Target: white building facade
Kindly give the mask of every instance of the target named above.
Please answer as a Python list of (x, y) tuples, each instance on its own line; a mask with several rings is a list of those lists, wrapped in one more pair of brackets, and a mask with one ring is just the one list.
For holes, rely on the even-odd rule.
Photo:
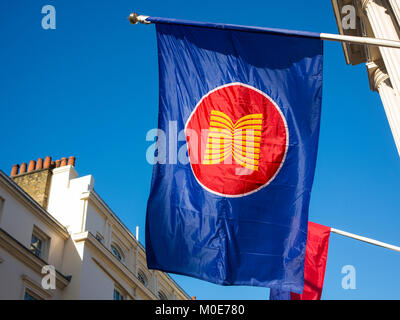
[[(181, 300), (190, 299), (183, 289), (165, 273), (146, 269), (145, 249), (94, 190), (94, 180), (92, 176), (79, 177), (74, 166), (76, 160), (72, 157), (54, 162), (48, 156), (46, 160), (30, 161), (28, 170), (26, 164), (14, 166), (10, 177), (0, 170), (0, 299), (93, 299), (144, 300), (167, 299)], [(55, 288), (48, 288), (50, 274), (47, 265), (55, 271), (54, 279)]]
[[(348, 64), (356, 65), (362, 63), (366, 63), (367, 71), (371, 90), (376, 91), (380, 94), (386, 114), (393, 136), (399, 155), (400, 153), (400, 49), (396, 49), (371, 46), (365, 46), (353, 44), (343, 44), (345, 57)], [(344, 35), (358, 36), (384, 39), (400, 41), (400, 0), (332, 0), (333, 7), (335, 14), (339, 32)], [(355, 23), (349, 23), (353, 8), (355, 15)]]

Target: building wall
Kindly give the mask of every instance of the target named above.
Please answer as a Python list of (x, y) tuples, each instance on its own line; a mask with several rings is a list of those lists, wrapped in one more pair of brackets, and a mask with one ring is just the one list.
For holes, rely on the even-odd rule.
[(25, 289), (27, 288), (34, 293), (44, 299), (60, 299), (62, 296), (62, 289), (50, 290), (45, 290), (41, 287), (42, 275), (23, 263), (13, 255), (1, 248), (0, 249), (0, 257), (4, 260), (0, 265), (0, 300), (20, 300), (24, 298)]
[[(167, 275), (161, 272), (147, 270), (145, 252), (143, 247), (109, 207), (94, 190), (94, 180), (92, 176), (79, 177), (73, 165), (65, 165), (54, 168), (47, 168), (48, 175), (41, 174), (46, 170), (28, 172), (14, 175), (11, 180), (0, 170), (0, 299), (22, 299), (24, 290), (28, 286), (42, 299), (98, 299), (103, 300), (114, 299), (114, 288), (123, 295), (125, 299), (139, 300), (158, 299), (160, 290), (167, 299), (189, 299), (188, 295)], [(42, 267), (48, 264), (54, 266), (57, 271), (57, 290), (45, 290), (41, 287)], [(47, 246), (40, 259), (29, 251), (33, 231), (46, 239)], [(33, 199), (47, 199), (47, 211)], [(122, 257), (121, 262), (114, 253), (115, 247)], [(145, 277), (147, 283), (142, 283), (139, 278)], [(37, 183), (37, 187), (32, 187), (29, 183)], [(144, 276), (138, 278), (138, 273)]]
[(77, 243), (70, 238), (66, 242), (63, 254), (63, 263), (62, 267), (60, 271), (64, 274), (72, 276), (71, 280), (67, 287), (63, 290), (63, 294), (62, 299), (70, 300), (74, 300), (79, 299), (81, 287), (82, 275), (82, 264), (84, 252), (84, 243)]
[(4, 200), (3, 211), (0, 218), (0, 228), (6, 230), (9, 234), (23, 245), (28, 248), (30, 247), (32, 233), (35, 227), (49, 238), (44, 249), (44, 254), (43, 258), (50, 264), (54, 265), (56, 268), (60, 268), (62, 264), (65, 239), (68, 235), (65, 230), (61, 231), (64, 235), (59, 234), (63, 227), (56, 228), (49, 222), (48, 217), (34, 209), (29, 205), (30, 201), (21, 201), (22, 196), (18, 196), (18, 193), (10, 193), (5, 186), (0, 184), (0, 197)]
[(93, 253), (90, 250), (86, 248), (83, 261), (82, 270), (81, 290), (79, 295), (79, 299), (100, 300), (112, 300), (115, 285), (115, 281), (92, 260)]

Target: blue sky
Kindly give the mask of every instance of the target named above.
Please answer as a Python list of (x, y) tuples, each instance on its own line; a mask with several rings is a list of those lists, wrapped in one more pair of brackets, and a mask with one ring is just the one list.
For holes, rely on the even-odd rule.
[[(96, 180), (95, 189), (133, 232), (137, 224), (144, 240), (145, 209), (150, 185), (152, 168), (146, 161), (146, 151), (151, 143), (145, 140), (147, 131), (157, 126), (158, 102), (158, 76), (155, 31), (154, 26), (130, 25), (126, 18), (132, 10), (148, 15), (207, 21), (324, 32), (338, 33), (330, 1), (311, 0), (307, 1), (204, 0), (200, 1), (97, 1), (3, 0), (0, 4), (0, 142), (1, 148), (0, 169), (9, 174), (12, 165), (48, 155), (57, 158), (74, 155), (78, 158), (76, 168), (80, 175), (92, 174)], [(400, 160), (396, 150), (379, 95), (370, 91), (365, 66), (346, 66), (340, 43), (326, 43), (323, 98), (320, 140), (316, 172), (310, 207), (310, 220), (322, 224), (394, 244), (399, 244), (400, 208)], [(398, 274), (400, 254), (332, 234), (329, 249), (323, 299), (399, 299), (400, 278)], [(173, 276), (184, 289), (199, 299), (267, 299), (269, 289), (250, 287), (223, 287), (182, 276)], [(56, 30), (44, 30), (41, 26), (41, 8), (48, 3), (56, 7)], [(353, 265), (356, 270), (356, 290), (344, 290), (341, 285), (342, 277), (341, 270), (344, 265)]]

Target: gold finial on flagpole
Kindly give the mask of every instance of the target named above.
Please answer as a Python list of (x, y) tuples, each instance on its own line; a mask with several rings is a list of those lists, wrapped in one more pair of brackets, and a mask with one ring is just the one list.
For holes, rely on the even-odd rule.
[(137, 24), (138, 22), (138, 18), (137, 20), (138, 14), (136, 12), (132, 12), (129, 16), (128, 18), (131, 24)]
[(149, 17), (147, 16), (137, 14), (139, 13), (133, 12), (129, 15), (129, 17), (128, 18), (131, 24), (135, 24), (139, 23), (146, 24), (150, 24), (151, 22), (145, 20)]

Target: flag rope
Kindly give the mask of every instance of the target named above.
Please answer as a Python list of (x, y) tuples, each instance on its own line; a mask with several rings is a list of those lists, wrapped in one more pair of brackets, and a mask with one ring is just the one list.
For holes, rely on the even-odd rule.
[(352, 238), (361, 241), (378, 246), (389, 249), (395, 251), (400, 252), (400, 247), (398, 246), (393, 245), (389, 244), (379, 241), (369, 238), (350, 233), (348, 232), (333, 228), (331, 228), (331, 232), (350, 238)]
[(271, 28), (251, 27), (227, 24), (205, 23), (192, 21), (172, 19), (159, 18), (142, 15), (132, 12), (129, 17), (129, 21), (133, 24), (141, 23), (142, 24), (149, 24), (154, 23), (152, 20), (156, 22), (162, 23), (163, 21), (176, 24), (199, 26), (208, 27), (212, 26), (223, 29), (241, 30), (246, 31), (264, 32), (283, 35), (287, 35), (312, 38), (318, 38), (322, 40), (350, 43), (362, 45), (369, 45), (392, 48), (400, 48), (400, 41), (384, 39), (364, 37), (353, 36), (323, 33), (319, 33), (300, 31), (276, 29)]

